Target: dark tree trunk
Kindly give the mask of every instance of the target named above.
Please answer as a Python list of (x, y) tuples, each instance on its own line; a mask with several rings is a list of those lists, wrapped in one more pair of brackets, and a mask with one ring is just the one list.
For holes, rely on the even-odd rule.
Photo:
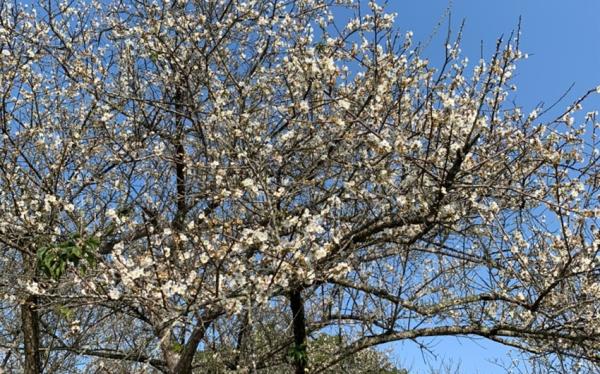
[(21, 307), (21, 311), (22, 329), (25, 355), (24, 370), (24, 374), (41, 374), (41, 367), (39, 335), (39, 318), (37, 310), (36, 312), (37, 298), (31, 295)]
[(294, 344), (292, 358), (293, 364), (295, 368), (295, 374), (305, 374), (308, 361), (307, 352), (307, 341), (306, 326), (304, 305), (301, 293), (301, 289), (296, 289), (290, 293), (289, 300), (292, 313), (293, 323)]
[(233, 367), (238, 367), (239, 364), (245, 352), (246, 340), (249, 328), (249, 310), (244, 310), (240, 323), (240, 328), (238, 334), (236, 345), (236, 351), (237, 351), (235, 359), (233, 363)]
[[(23, 336), (23, 341), (25, 358), (23, 372), (25, 374), (40, 374), (42, 370), (40, 352), (40, 332), (39, 328), (40, 324), (39, 317), (37, 310), (38, 298), (34, 295), (30, 295), (21, 306), (21, 328)], [(35, 280), (36, 266), (35, 258), (24, 254), (23, 267), (24, 275)]]
[(206, 325), (202, 324), (200, 326), (194, 329), (185, 347), (173, 372), (175, 374), (192, 374), (192, 365), (195, 354), (198, 346), (205, 333)]

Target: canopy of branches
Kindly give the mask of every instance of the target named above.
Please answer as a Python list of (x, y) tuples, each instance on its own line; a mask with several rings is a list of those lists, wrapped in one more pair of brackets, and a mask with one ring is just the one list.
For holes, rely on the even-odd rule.
[(535, 359), (586, 372), (599, 369), (600, 353), (599, 160), (596, 113), (573, 116), (589, 92), (553, 118), (541, 107), (526, 111), (509, 101), (516, 61), (525, 57), (515, 36), (498, 41), (495, 51), (485, 60), (470, 62), (459, 53), (460, 33), (448, 36), (443, 64), (431, 67), (410, 34), (399, 33), (390, 15), (375, 1), (329, 0), (167, 0), (47, 1), (29, 5), (0, 1), (0, 368), (12, 372), (128, 372), (202, 373), (209, 372), (270, 373), (399, 372), (375, 346), (385, 343), (439, 336), (483, 337), (521, 350)]

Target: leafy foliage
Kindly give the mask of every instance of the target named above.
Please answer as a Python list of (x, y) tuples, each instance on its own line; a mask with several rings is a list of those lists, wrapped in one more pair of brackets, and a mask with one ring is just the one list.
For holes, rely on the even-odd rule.
[(290, 360), (294, 363), (301, 363), (306, 364), (308, 361), (307, 345), (306, 344), (302, 344), (298, 345), (297, 344), (293, 344), (289, 349), (287, 355)]
[(47, 276), (57, 281), (65, 272), (68, 266), (73, 266), (84, 272), (96, 264), (96, 251), (100, 243), (98, 239), (93, 237), (84, 238), (78, 235), (74, 235), (69, 239), (59, 243), (42, 247), (37, 252), (38, 268)]

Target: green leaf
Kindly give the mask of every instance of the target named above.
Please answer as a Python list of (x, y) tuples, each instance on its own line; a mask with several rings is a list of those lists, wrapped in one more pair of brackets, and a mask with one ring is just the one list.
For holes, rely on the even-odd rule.
[[(92, 237), (82, 240), (79, 234), (70, 235), (70, 239), (66, 240), (51, 247), (45, 246), (40, 248), (36, 254), (38, 262), (38, 268), (45, 274), (53, 279), (58, 280), (65, 272), (69, 265), (79, 268), (84, 272), (90, 267), (94, 267), (96, 264), (94, 252), (100, 245), (100, 241), (97, 237)], [(80, 265), (81, 260), (85, 260), (86, 264)]]
[(173, 343), (172, 347), (171, 348), (173, 352), (177, 353), (181, 353), (183, 351), (184, 347), (182, 344), (178, 343)]
[(58, 306), (56, 309), (57, 314), (58, 314), (67, 320), (71, 320), (73, 318), (74, 312), (73, 310), (65, 306)]
[(83, 258), (83, 249), (79, 247), (73, 247), (69, 249), (71, 250), (70, 251), (71, 255), (77, 258)]
[(294, 362), (306, 363), (308, 359), (307, 352), (307, 348), (306, 344), (296, 345), (296, 344), (291, 347), (290, 348), (288, 352), (288, 357)]
[(100, 246), (100, 242), (99, 238), (93, 237), (91, 237), (87, 239), (86, 244), (90, 247), (94, 249), (98, 248)]

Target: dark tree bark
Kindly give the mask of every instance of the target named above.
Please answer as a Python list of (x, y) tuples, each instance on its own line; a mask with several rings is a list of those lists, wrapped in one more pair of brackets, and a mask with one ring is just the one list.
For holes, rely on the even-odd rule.
[(41, 373), (41, 363), (39, 345), (39, 317), (37, 312), (35, 309), (37, 302), (37, 298), (33, 296), (28, 298), (21, 308), (22, 329), (25, 355), (24, 374), (37, 374)]
[(289, 300), (292, 313), (293, 323), (292, 323), (294, 339), (294, 350), (292, 358), (295, 369), (295, 374), (305, 374), (308, 361), (307, 352), (307, 339), (305, 315), (304, 304), (301, 293), (301, 289), (296, 289), (290, 293)]
[(191, 374), (193, 361), (199, 344), (211, 323), (223, 313), (220, 312), (215, 312), (215, 313), (206, 315), (204, 320), (199, 321), (197, 325), (193, 330), (182, 352), (176, 365), (172, 371), (175, 374)]
[(206, 325), (202, 324), (193, 330), (191, 335), (185, 347), (173, 372), (175, 374), (191, 374), (192, 370), (192, 365), (193, 361), (198, 345), (203, 337), (205, 332), (205, 326)]
[[(25, 356), (24, 365), (24, 374), (40, 374), (42, 370), (40, 354), (40, 343), (39, 316), (36, 309), (38, 300), (36, 296), (30, 295), (21, 306), (21, 328), (23, 336), (24, 352)], [(35, 275), (35, 260), (28, 256), (24, 260), (24, 271), (26, 275)]]

